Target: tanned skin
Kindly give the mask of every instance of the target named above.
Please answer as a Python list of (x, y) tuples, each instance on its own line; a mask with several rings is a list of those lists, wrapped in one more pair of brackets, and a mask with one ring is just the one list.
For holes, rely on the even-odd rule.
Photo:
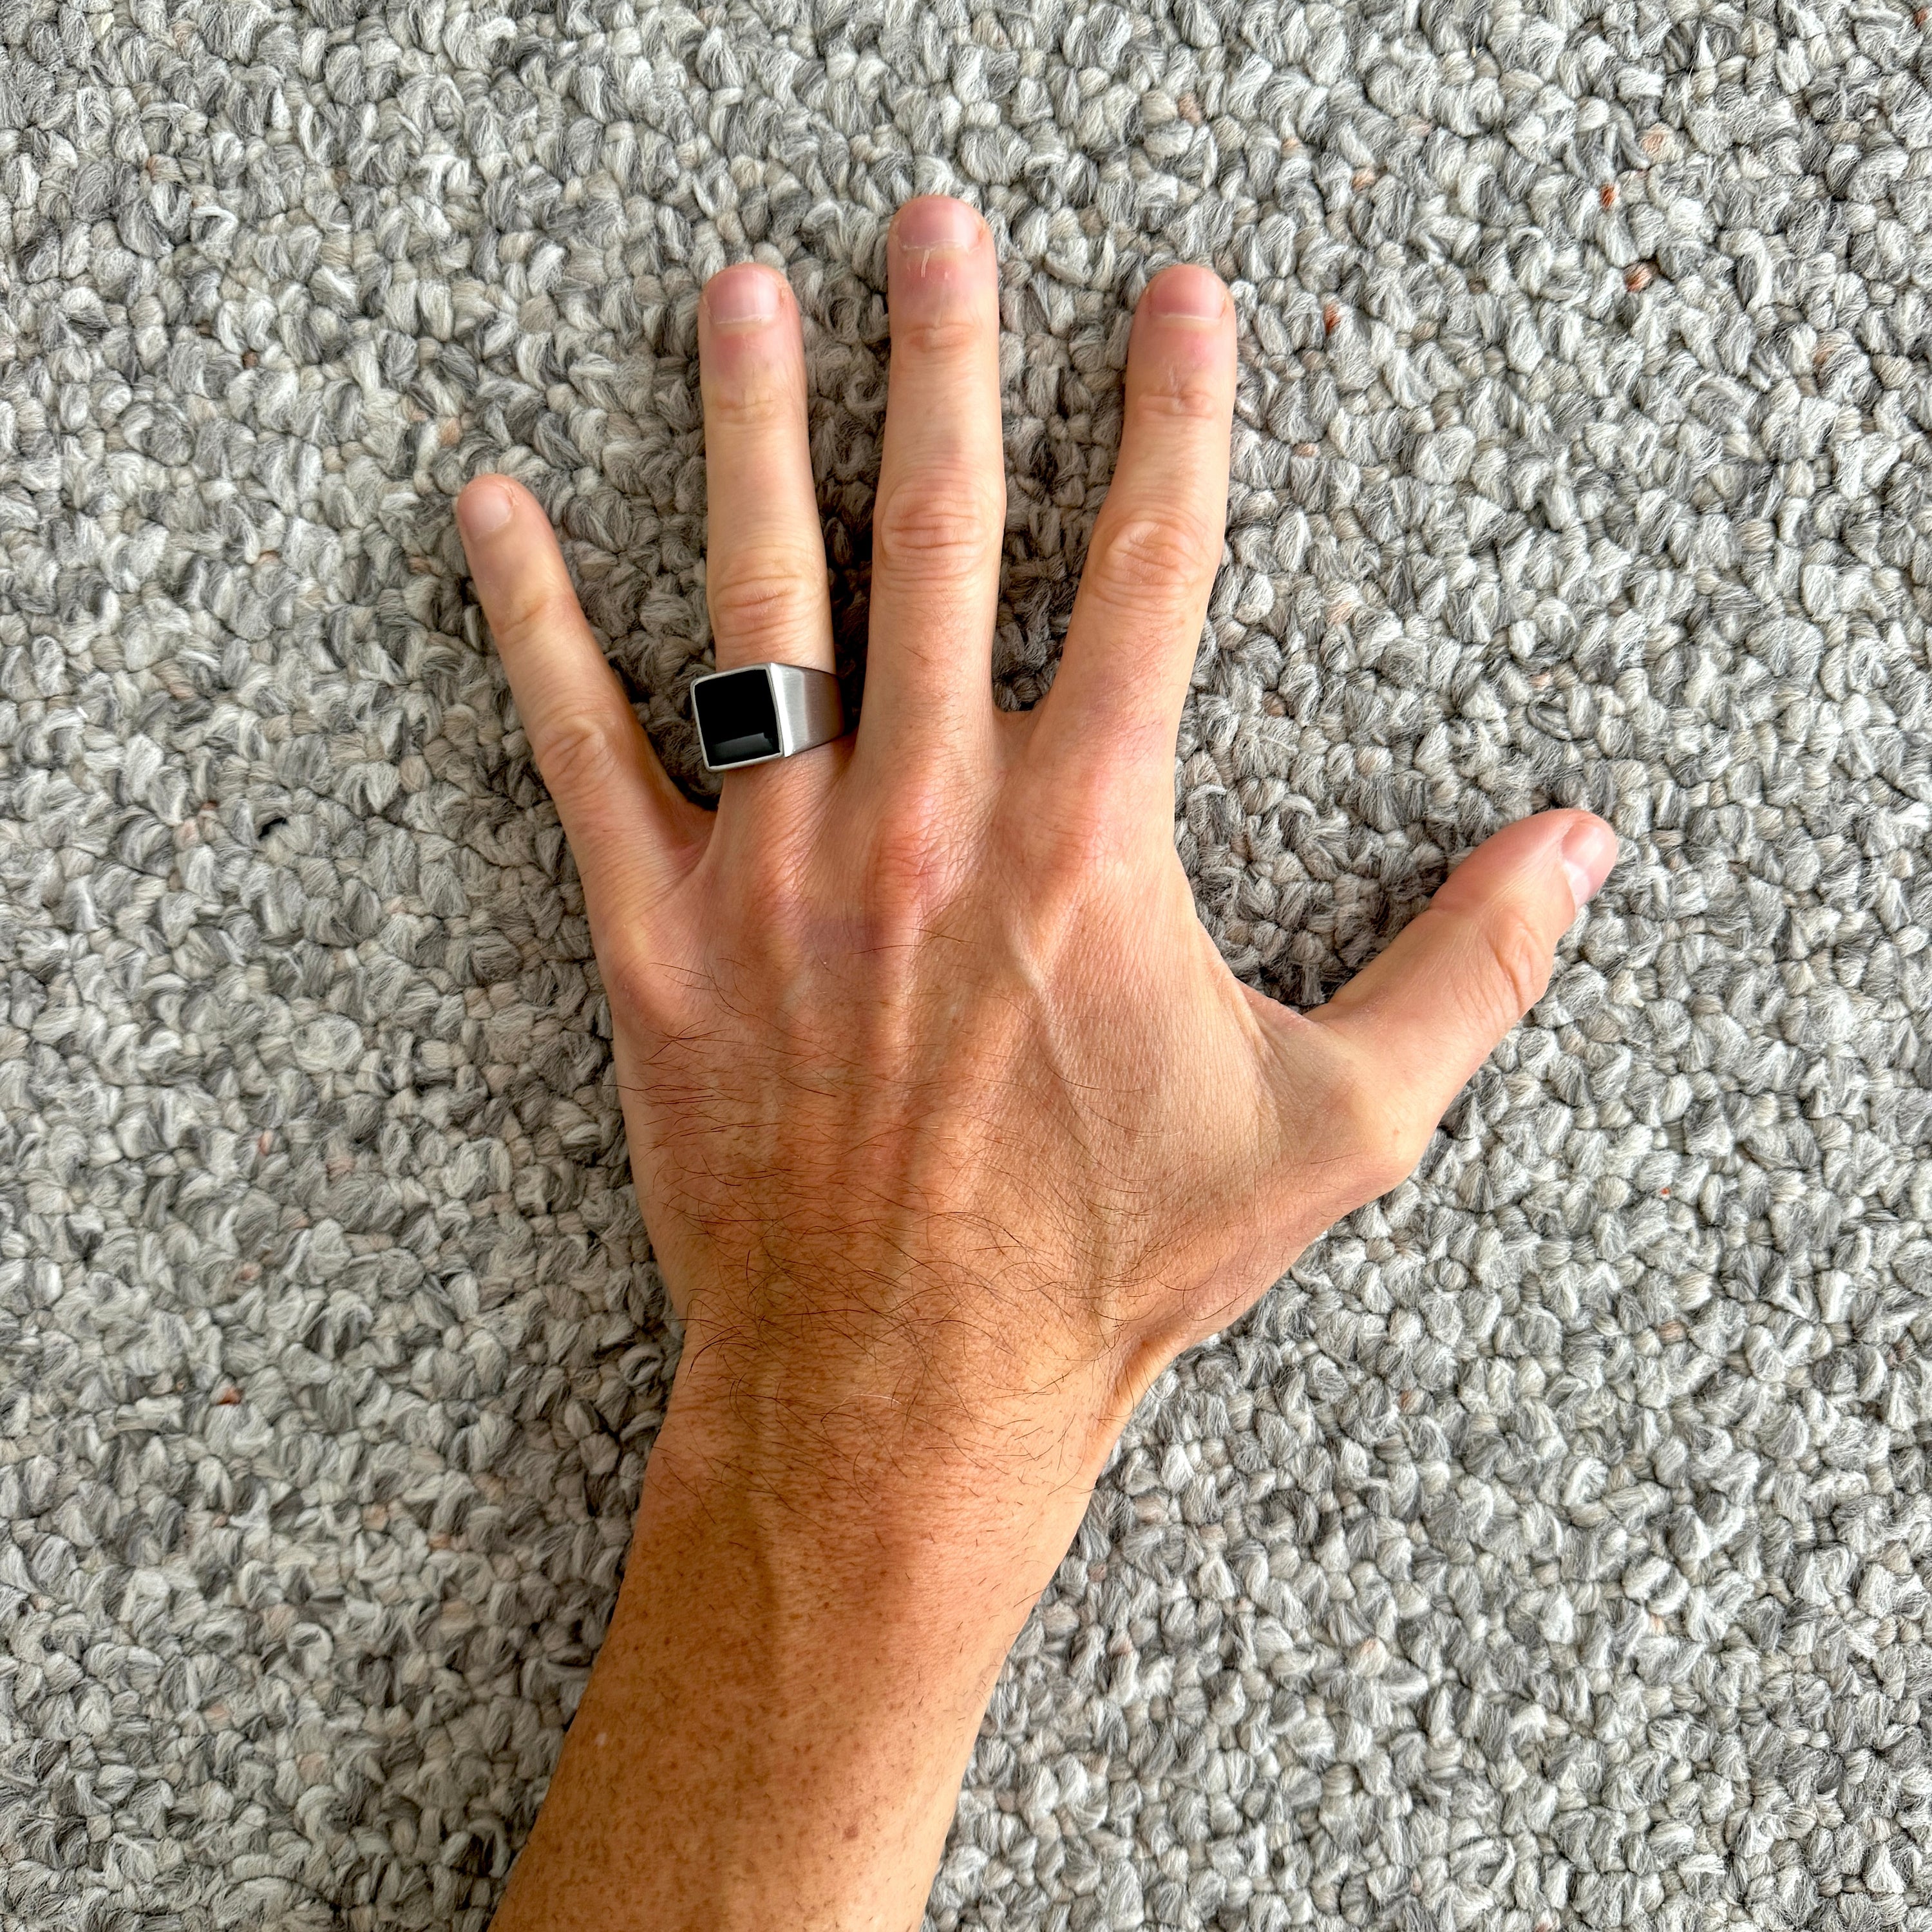
[[(1232, 299), (1211, 272), (1180, 265), (1152, 279), (1133, 317), (1122, 443), (1050, 694), (1024, 715), (995, 707), (990, 660), (1005, 520), (995, 248), (964, 203), (928, 196), (900, 209), (889, 238), (890, 401), (878, 490), (863, 720), (838, 743), (727, 775), (715, 814), (687, 801), (664, 771), (580, 610), (554, 538), (533, 499), (500, 477), (471, 482), (458, 511), (473, 580), (580, 872), (610, 1009), (633, 1178), (686, 1340), (614, 1620), (495, 1932), (910, 1932), (919, 1922), (983, 1707), (1006, 1650), (1069, 1544), (1112, 1443), (1162, 1365), (1245, 1310), (1324, 1228), (1407, 1175), (1456, 1092), (1546, 986), (1555, 947), (1615, 860), (1613, 833), (1588, 813), (1554, 810), (1515, 824), (1465, 857), (1424, 911), (1326, 1005), (1300, 1014), (1237, 982), (1199, 923), (1173, 839), (1175, 738), (1222, 548), (1237, 355)], [(834, 641), (808, 442), (801, 321), (783, 278), (751, 263), (715, 275), (698, 309), (710, 514), (706, 590), (719, 668), (772, 659), (831, 668)]]

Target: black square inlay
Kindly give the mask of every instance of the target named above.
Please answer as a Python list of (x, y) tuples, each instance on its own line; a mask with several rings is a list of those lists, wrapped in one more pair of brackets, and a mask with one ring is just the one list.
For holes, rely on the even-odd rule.
[(694, 704), (706, 762), (715, 767), (776, 755), (781, 751), (777, 718), (767, 672), (760, 667), (706, 679), (694, 686)]

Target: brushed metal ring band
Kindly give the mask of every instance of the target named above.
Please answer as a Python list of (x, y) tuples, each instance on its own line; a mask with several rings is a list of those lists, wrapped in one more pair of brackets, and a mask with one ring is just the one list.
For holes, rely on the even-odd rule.
[(698, 726), (704, 764), (709, 770), (722, 771), (795, 754), (838, 738), (846, 729), (840, 686), (832, 674), (812, 668), (772, 662), (709, 674), (694, 680), (691, 690), (693, 717)]

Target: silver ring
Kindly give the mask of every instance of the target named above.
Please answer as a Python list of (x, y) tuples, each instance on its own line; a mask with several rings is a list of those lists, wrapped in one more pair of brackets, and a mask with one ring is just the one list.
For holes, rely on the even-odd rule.
[(795, 754), (841, 737), (846, 728), (840, 689), (836, 676), (821, 670), (780, 662), (766, 662), (700, 676), (691, 686), (692, 708), (706, 770), (722, 771)]

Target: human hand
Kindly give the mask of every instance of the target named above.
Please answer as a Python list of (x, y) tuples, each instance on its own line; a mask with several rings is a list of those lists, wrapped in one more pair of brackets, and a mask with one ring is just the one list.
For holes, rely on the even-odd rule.
[[(902, 212), (890, 268), (890, 400), (874, 519), (871, 628), (862, 719), (855, 737), (727, 777), (716, 816), (683, 800), (662, 770), (578, 612), (556, 548), (534, 502), (494, 478), (471, 484), (460, 512), (479, 592), (578, 866), (610, 1003), (634, 1178), (694, 1367), (722, 1391), (783, 1405), (832, 1453), (944, 1442), (952, 1451), (1064, 1441), (1079, 1466), (1102, 1453), (1157, 1367), (1246, 1307), (1317, 1233), (1408, 1172), (1449, 1100), (1546, 984), (1553, 946), (1614, 856), (1613, 835), (1587, 814), (1553, 812), (1510, 828), (1467, 860), (1426, 913), (1334, 1000), (1304, 1016), (1258, 994), (1232, 976), (1199, 923), (1173, 839), (1173, 747), (1222, 546), (1235, 368), (1232, 302), (1209, 271), (1182, 266), (1156, 278), (1136, 317), (1122, 446), (1051, 694), (1025, 714), (995, 708), (989, 666), (1004, 524), (996, 266), (990, 236), (964, 204), (931, 197)], [(800, 326), (782, 279), (749, 265), (715, 278), (700, 310), (710, 532), (706, 584), (718, 668), (771, 658), (830, 669), (833, 640), (808, 451)]]
[[(979, 1552), (991, 1589), (1024, 1603), (1043, 1582), (1131, 1406), (1166, 1360), (1246, 1309), (1320, 1231), (1408, 1174), (1450, 1099), (1546, 986), (1554, 946), (1614, 860), (1614, 835), (1587, 813), (1551, 812), (1508, 828), (1465, 860), (1422, 915), (1326, 1006), (1297, 1013), (1235, 980), (1201, 926), (1174, 842), (1173, 748), (1222, 545), (1235, 373), (1234, 307), (1215, 275), (1188, 266), (1156, 276), (1134, 319), (1122, 445), (1050, 694), (1024, 715), (994, 706), (989, 664), (1005, 522), (996, 259), (986, 226), (963, 203), (929, 196), (900, 211), (890, 256), (890, 402), (877, 500), (864, 713), (854, 736), (727, 776), (715, 815), (684, 800), (663, 770), (579, 612), (557, 548), (536, 503), (498, 478), (472, 482), (459, 510), (475, 581), (577, 862), (614, 1021), (615, 1064), (641, 1208), (686, 1338), (666, 1436), (694, 1492), (731, 1485), (828, 1526), (813, 1562), (851, 1524), (854, 1550), (925, 1541)], [(800, 326), (783, 279), (748, 265), (712, 278), (699, 312), (710, 531), (706, 584), (718, 668), (772, 659), (830, 669), (833, 640), (808, 442)]]

